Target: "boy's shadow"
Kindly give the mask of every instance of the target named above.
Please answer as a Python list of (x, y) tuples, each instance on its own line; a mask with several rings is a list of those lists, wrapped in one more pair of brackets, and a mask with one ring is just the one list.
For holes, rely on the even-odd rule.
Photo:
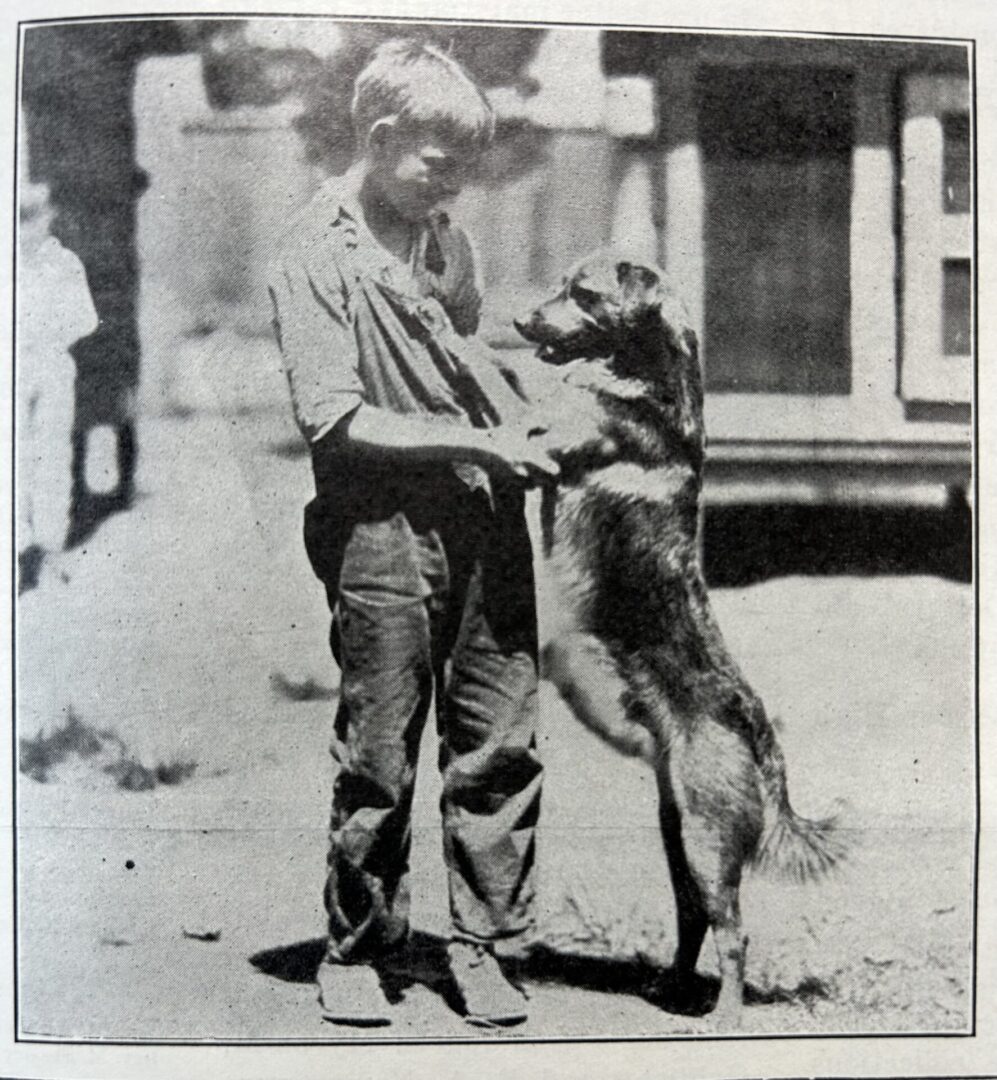
[[(639, 958), (613, 958), (561, 952), (547, 945), (535, 945), (524, 958), (502, 958), (501, 964), (509, 979), (520, 984), (555, 984), (606, 993), (635, 996), (668, 1013), (681, 1016), (697, 1017), (706, 1015), (714, 1008), (719, 992), (719, 980), (710, 976), (679, 977), (674, 971)], [(446, 941), (436, 935), (416, 931), (407, 952), (381, 974), (387, 996), (397, 1001), (410, 986), (420, 984), (452, 1003), (455, 991), (448, 970)], [(258, 952), (248, 959), (262, 973), (285, 982), (314, 983), (327, 943), (320, 938)], [(747, 1005), (794, 1003), (810, 1006), (815, 1000), (830, 998), (830, 989), (817, 978), (808, 978), (792, 989), (779, 986), (762, 989), (746, 983), (744, 1000)]]
[[(417, 931), (412, 934), (408, 948), (380, 971), (383, 987), (389, 1000), (399, 1000), (407, 988), (420, 983), (452, 1003), (455, 990), (449, 970), (445, 940), (435, 935)], [(323, 937), (262, 951), (250, 956), (249, 961), (262, 973), (286, 982), (314, 983), (328, 943)]]

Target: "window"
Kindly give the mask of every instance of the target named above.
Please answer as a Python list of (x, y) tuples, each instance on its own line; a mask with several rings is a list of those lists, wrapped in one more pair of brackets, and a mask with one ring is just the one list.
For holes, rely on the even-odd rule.
[(942, 328), (943, 352), (946, 356), (971, 356), (971, 262), (967, 259), (951, 259), (943, 262)]
[(734, 68), (707, 66), (700, 71), (700, 128), (705, 183), (705, 307), (704, 352), (707, 388), (714, 392), (845, 395), (850, 391), (849, 284), (851, 165), (853, 138), (852, 73), (834, 68), (752, 66)]
[(959, 76), (921, 74), (908, 76), (904, 84), (902, 132), (903, 324), (901, 367), (901, 395), (908, 402), (969, 402), (971, 396), (973, 339), (972, 191), (972, 171), (968, 79)]
[(970, 128), (968, 112), (946, 113), (941, 119), (943, 143), (943, 207), (946, 213), (967, 213), (970, 209)]

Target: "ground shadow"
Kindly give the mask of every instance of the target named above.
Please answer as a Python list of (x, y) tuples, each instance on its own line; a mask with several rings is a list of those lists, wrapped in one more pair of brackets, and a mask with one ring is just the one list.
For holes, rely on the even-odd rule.
[(888, 575), (917, 574), (938, 576), (960, 582), (972, 581), (972, 513), (962, 496), (954, 496), (946, 507), (814, 506), (780, 504), (711, 506), (706, 509), (703, 539), (704, 567), (708, 583), (714, 587), (742, 587), (781, 575)]
[(298, 460), (309, 456), (309, 447), (303, 438), (296, 437), (271, 442), (267, 448), (270, 453), (279, 458), (286, 460)]
[(262, 973), (285, 982), (300, 983), (313, 983), (326, 948), (326, 939), (317, 938), (285, 946), (264, 950), (249, 957), (249, 962)]
[[(422, 984), (452, 1003), (455, 989), (449, 971), (445, 940), (435, 935), (417, 931), (412, 934), (408, 948), (403, 952), (395, 955), (379, 969), (383, 986), (390, 1000), (400, 997), (404, 990), (417, 983)], [(285, 982), (314, 983), (326, 946), (326, 939), (319, 938), (262, 951), (251, 956), (248, 960), (262, 973)]]
[[(673, 971), (642, 959), (594, 956), (563, 952), (547, 945), (537, 945), (525, 956), (500, 961), (509, 979), (519, 984), (554, 984), (599, 992), (635, 996), (672, 1015), (695, 1017), (706, 1015), (715, 1007), (720, 988), (718, 979), (697, 974), (694, 978), (680, 977)], [(389, 998), (398, 998), (412, 984), (421, 983), (454, 1005), (454, 989), (447, 967), (446, 942), (438, 936), (415, 932), (408, 950), (382, 969), (382, 979)], [(325, 940), (320, 938), (258, 952), (248, 959), (262, 973), (285, 982), (313, 983), (325, 951)], [(829, 986), (811, 976), (794, 988), (745, 986), (746, 1005), (794, 1004), (811, 1005), (814, 1001), (830, 998)]]
[(287, 677), (283, 672), (275, 671), (270, 676), (271, 690), (276, 698), (297, 703), (334, 700), (337, 696), (336, 690), (318, 683), (311, 677), (301, 680), (294, 680)]
[[(546, 945), (533, 948), (527, 959), (520, 963), (520, 977), (527, 982), (561, 984), (600, 992), (635, 996), (670, 1014), (694, 1017), (702, 1016), (712, 1011), (719, 995), (720, 985), (718, 978), (697, 974), (692, 978), (678, 975), (672, 968), (663, 968), (640, 958), (620, 958), (582, 955), (561, 952)], [(810, 1005), (814, 1000), (830, 998), (830, 989), (818, 979), (809, 977), (793, 988), (778, 986), (762, 988), (749, 983), (745, 987), (744, 1000), (746, 1005), (768, 1005), (781, 1003)]]

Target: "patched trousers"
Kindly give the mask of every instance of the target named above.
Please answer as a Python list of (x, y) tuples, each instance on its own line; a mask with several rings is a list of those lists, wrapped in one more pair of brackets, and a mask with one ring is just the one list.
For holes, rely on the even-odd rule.
[(543, 773), (537, 753), (537, 638), (532, 554), (519, 486), (471, 489), (446, 467), (371, 477), (336, 499), (320, 496), (306, 510), (305, 539), (312, 566), (325, 585), (332, 613), (331, 645), (342, 675), (332, 754), (340, 767), (334, 783), (325, 901), (329, 925), (329, 959), (342, 962), (370, 960), (404, 942), (409, 930), (409, 870), (412, 802), (421, 736), (435, 695), (443, 790), (441, 802), (444, 851), (454, 935), (482, 942), (521, 935), (531, 927), (536, 831)]

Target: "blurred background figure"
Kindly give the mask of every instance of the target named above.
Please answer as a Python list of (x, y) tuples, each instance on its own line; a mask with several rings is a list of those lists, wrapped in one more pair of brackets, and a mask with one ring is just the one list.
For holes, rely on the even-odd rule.
[(82, 261), (99, 321), (94, 331), (74, 342), (71, 351), (76, 367), (72, 452), (73, 495), (69, 547), (83, 543), (107, 516), (133, 505), (138, 450), (137, 403), (141, 351), (137, 321), (140, 258), (135, 245), (136, 206), (149, 181), (134, 160), (135, 123), (133, 93), (136, 70), (145, 57), (182, 50), (184, 38), (173, 22), (129, 20), (120, 22), (65, 23), (30, 31), (24, 37), (22, 92), (24, 122), (31, 146), (29, 181), (47, 183), (55, 216), (58, 239)]
[(72, 454), (71, 437), (73, 423), (75, 366), (68, 351), (72, 343), (96, 330), (98, 322), (82, 263), (50, 233), (52, 216), (47, 185), (24, 182), (20, 190), (18, 253), (17, 312), (18, 365), (17, 370), (17, 535), (19, 595), (37, 586), (43, 576), (58, 571), (58, 556), (65, 546), (71, 523)]

